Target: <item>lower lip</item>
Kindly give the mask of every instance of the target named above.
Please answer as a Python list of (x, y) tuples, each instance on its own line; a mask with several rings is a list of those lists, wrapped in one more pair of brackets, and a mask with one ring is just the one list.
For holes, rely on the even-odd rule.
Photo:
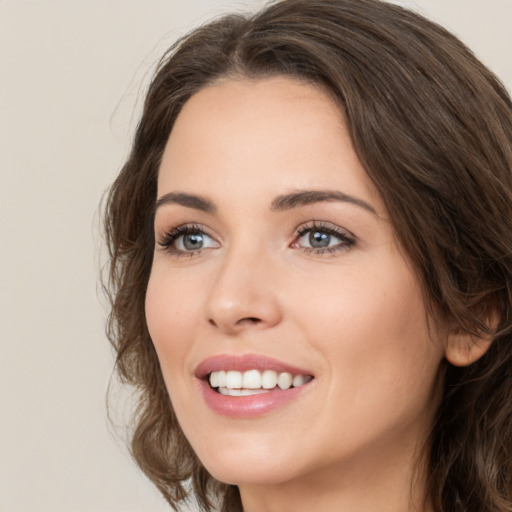
[(202, 394), (207, 405), (216, 413), (225, 416), (236, 418), (249, 418), (262, 415), (283, 406), (296, 399), (309, 385), (309, 383), (296, 388), (291, 388), (287, 390), (277, 390), (255, 395), (243, 396), (227, 396), (214, 391), (206, 381), (201, 380), (200, 383)]

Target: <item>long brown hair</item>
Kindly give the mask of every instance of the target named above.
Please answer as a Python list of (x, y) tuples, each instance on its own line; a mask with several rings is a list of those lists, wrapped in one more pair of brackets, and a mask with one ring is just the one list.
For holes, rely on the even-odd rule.
[[(144, 303), (154, 247), (152, 219), (159, 165), (166, 142), (183, 104), (197, 91), (225, 76), (261, 77), (284, 74), (323, 86), (337, 99), (362, 164), (382, 195), (399, 241), (420, 278), (432, 312), (451, 318), (465, 333), (494, 335), (490, 350), (474, 364), (460, 368), (443, 363), (444, 392), (428, 443), (428, 498), (437, 512), (512, 512), (512, 102), (497, 78), (455, 37), (437, 25), (410, 11), (378, 0), (282, 0), (251, 16), (227, 16), (200, 28), (178, 42), (163, 57), (147, 94), (130, 156), (108, 194), (105, 211), (105, 232), (110, 255), (109, 275), (105, 283), (112, 305), (107, 331), (117, 355), (116, 370), (121, 380), (139, 391), (131, 449), (135, 460), (175, 509), (190, 492), (204, 510), (211, 510), (217, 502), (224, 511), (242, 510), (237, 488), (217, 482), (205, 471), (184, 436), (174, 414), (145, 321)], [(488, 317), (499, 318), (497, 329), (490, 329)]]

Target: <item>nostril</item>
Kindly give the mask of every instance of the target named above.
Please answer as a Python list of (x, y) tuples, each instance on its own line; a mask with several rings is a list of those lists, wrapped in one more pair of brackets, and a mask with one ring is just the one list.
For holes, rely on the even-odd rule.
[(254, 317), (246, 317), (241, 319), (236, 323), (239, 323), (248, 322), (253, 323), (260, 323), (261, 321), (261, 319)]
[(225, 324), (217, 321), (213, 318), (208, 318), (208, 323), (212, 326), (216, 328), (224, 328), (229, 329), (231, 328), (242, 327), (245, 325), (257, 325), (263, 322), (262, 318), (254, 317), (242, 317), (237, 320), (233, 323), (230, 322)]

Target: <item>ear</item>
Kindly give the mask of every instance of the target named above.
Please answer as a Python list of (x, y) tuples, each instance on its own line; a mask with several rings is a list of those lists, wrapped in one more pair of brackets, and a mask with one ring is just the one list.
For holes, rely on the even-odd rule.
[(470, 365), (475, 362), (487, 352), (493, 340), (498, 324), (498, 318), (493, 318), (486, 322), (490, 330), (490, 333), (482, 333), (478, 336), (468, 333), (459, 326), (453, 326), (447, 337), (445, 347), (445, 357), (452, 365), (461, 367)]

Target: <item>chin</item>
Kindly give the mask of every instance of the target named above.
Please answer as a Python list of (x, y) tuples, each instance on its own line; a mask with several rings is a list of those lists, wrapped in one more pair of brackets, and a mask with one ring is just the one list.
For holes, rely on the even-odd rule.
[(276, 485), (293, 479), (293, 475), (288, 474), (280, 468), (264, 465), (249, 467), (239, 467), (235, 464), (229, 465), (219, 465), (212, 468), (206, 468), (211, 475), (219, 481), (227, 484), (240, 486), (255, 485)]
[(293, 462), (290, 457), (276, 457), (255, 442), (252, 450), (241, 450), (236, 448), (228, 449), (220, 453), (210, 453), (200, 459), (207, 470), (214, 478), (224, 483), (232, 485), (250, 485), (277, 484), (295, 478), (289, 468), (294, 468), (294, 473), (297, 469), (297, 461)]

